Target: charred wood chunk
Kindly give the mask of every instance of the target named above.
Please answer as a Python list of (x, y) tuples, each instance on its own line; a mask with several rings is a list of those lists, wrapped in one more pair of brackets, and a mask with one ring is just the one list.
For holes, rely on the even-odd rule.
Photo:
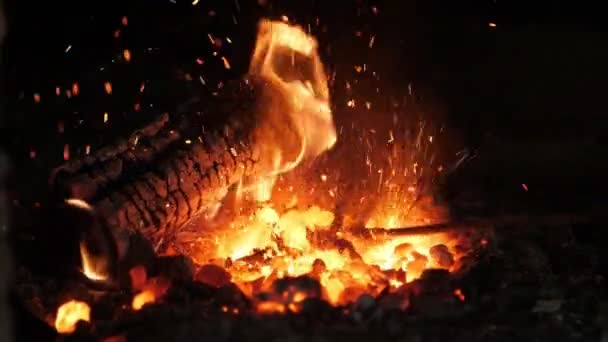
[(238, 182), (244, 177), (253, 176), (260, 152), (252, 148), (252, 132), (244, 122), (233, 117), (228, 119), (228, 124), (219, 125), (217, 129), (203, 128), (202, 132), (196, 130), (203, 126), (184, 122), (197, 119), (190, 117), (173, 123), (165, 113), (145, 127), (135, 132), (128, 138), (103, 148), (84, 158), (72, 161), (61, 166), (54, 171), (51, 177), (52, 186), (62, 191), (64, 196), (82, 198), (92, 204), (110, 228), (119, 231), (139, 231), (152, 240), (155, 247), (176, 235), (178, 229), (195, 216), (212, 208), (223, 198), (228, 188)]
[(169, 146), (180, 138), (180, 134), (168, 125), (169, 118), (168, 114), (163, 114), (143, 128), (135, 132), (127, 139), (123, 139), (111, 145), (105, 146), (92, 154), (80, 159), (76, 159), (61, 165), (51, 172), (50, 184), (61, 196), (79, 198), (87, 200), (93, 199), (99, 192), (110, 184), (136, 169), (139, 165), (151, 162), (169, 148)]
[(248, 171), (244, 165), (237, 165), (228, 151), (215, 147), (210, 153), (199, 143), (189, 144), (185, 149), (177, 150), (158, 163), (153, 172), (147, 172), (106, 195), (95, 203), (98, 210), (102, 210), (115, 229), (140, 230), (146, 232), (156, 242), (175, 234), (176, 230), (198, 214), (209, 208), (222, 198), (227, 188), (241, 179)]

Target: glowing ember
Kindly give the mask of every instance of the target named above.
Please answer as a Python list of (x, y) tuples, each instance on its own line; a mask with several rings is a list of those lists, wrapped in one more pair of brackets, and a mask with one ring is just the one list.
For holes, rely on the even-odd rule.
[[(170, 285), (164, 278), (152, 278), (146, 281), (145, 269), (137, 266), (130, 271), (131, 282), (134, 289), (142, 289), (133, 298), (131, 306), (134, 310), (139, 310), (147, 304), (156, 302), (164, 296)], [(145, 284), (141, 284), (144, 282), (145, 280)]]
[(145, 290), (141, 292), (134, 296), (132, 303), (132, 308), (135, 310), (140, 310), (144, 305), (155, 302), (156, 301), (156, 297), (153, 291), (151, 290)]
[(55, 323), (55, 327), (58, 333), (67, 334), (74, 332), (78, 321), (83, 321), (90, 322), (90, 308), (87, 303), (75, 300), (71, 300), (63, 304), (58, 308)]

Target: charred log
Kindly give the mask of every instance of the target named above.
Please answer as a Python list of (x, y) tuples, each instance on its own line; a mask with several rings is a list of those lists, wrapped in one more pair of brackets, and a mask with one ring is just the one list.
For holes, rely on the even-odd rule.
[(51, 186), (63, 196), (90, 200), (103, 188), (112, 182), (117, 180), (127, 172), (133, 165), (150, 162), (157, 155), (166, 149), (172, 143), (180, 138), (180, 134), (168, 126), (169, 116), (166, 112), (141, 129), (134, 132), (126, 139), (122, 139), (110, 145), (104, 147), (92, 154), (80, 159), (75, 159), (60, 166), (53, 170), (50, 179)]
[(163, 160), (150, 171), (101, 198), (95, 205), (111, 227), (137, 229), (157, 241), (212, 205), (222, 199), (229, 186), (239, 181), (241, 177), (254, 174), (257, 157), (246, 142), (233, 140), (227, 136), (210, 134), (211, 137), (206, 144), (195, 142), (175, 150), (171, 156)]
[(156, 245), (168, 241), (184, 223), (214, 206), (224, 197), (229, 187), (245, 177), (255, 176), (260, 154), (254, 147), (252, 104), (255, 100), (253, 88), (246, 83), (236, 82), (227, 86), (235, 88), (225, 92), (230, 95), (206, 98), (195, 103), (189, 103), (187, 109), (173, 115), (163, 114), (128, 137), (105, 147), (90, 155), (62, 164), (51, 173), (50, 182), (52, 189), (62, 197), (83, 199), (90, 203), (112, 231), (140, 231)]

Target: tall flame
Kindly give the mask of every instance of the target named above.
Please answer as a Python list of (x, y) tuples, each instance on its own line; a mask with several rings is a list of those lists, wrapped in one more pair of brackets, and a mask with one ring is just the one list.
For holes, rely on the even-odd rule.
[(293, 169), (305, 158), (312, 158), (331, 148), (335, 143), (337, 138), (331, 112), (327, 79), (318, 53), (316, 40), (304, 32), (301, 27), (289, 25), (283, 22), (262, 20), (259, 25), (257, 40), (249, 70), (249, 77), (262, 83), (258, 112), (261, 118), (255, 131), (256, 141), (262, 155), (268, 157), (268, 165), (264, 165), (270, 172), (271, 177)]

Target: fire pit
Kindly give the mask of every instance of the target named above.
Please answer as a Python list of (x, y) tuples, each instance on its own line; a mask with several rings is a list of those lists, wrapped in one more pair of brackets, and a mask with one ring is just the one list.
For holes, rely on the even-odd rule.
[[(66, 143), (63, 163), (49, 172), (49, 200), (32, 211), (22, 210), (30, 220), (15, 220), (25, 227), (11, 236), (18, 256), (13, 294), (22, 319), (35, 336), (78, 341), (144, 341), (311, 339), (395, 340), (430, 341), (441, 340), (470, 341), (599, 337), (605, 317), (603, 279), (595, 272), (598, 263), (590, 246), (578, 243), (574, 227), (591, 223), (594, 213), (490, 213), (469, 199), (462, 200), (460, 212), (441, 193), (447, 179), (476, 158), (469, 150), (453, 153), (443, 126), (422, 118), (403, 120), (403, 112), (395, 109), (385, 132), (354, 124), (337, 127), (334, 121), (335, 101), (329, 93), (335, 75), (326, 75), (317, 38), (285, 16), (277, 20), (261, 19), (248, 69), (240, 78), (221, 84), (222, 92), (185, 104), (186, 110), (155, 115), (135, 130), (92, 151), (72, 155)], [(347, 108), (364, 107), (370, 110), (372, 104), (355, 97), (343, 100)], [(410, 106), (420, 105), (410, 86), (405, 102)], [(44, 230), (47, 221), (64, 228), (61, 232)], [(130, 50), (124, 50), (121, 59), (127, 63), (132, 59)], [(69, 89), (71, 97), (80, 94), (77, 82)], [(106, 81), (103, 91), (111, 95), (114, 86)], [(223, 68), (231, 69), (230, 60), (221, 56)], [(129, 24), (126, 16), (120, 20), (123, 28)], [(32, 101), (39, 103), (42, 96), (35, 94)], [(223, 44), (211, 36), (212, 45)], [(366, 65), (354, 67), (359, 74)], [(591, 304), (593, 313), (584, 311)]]

